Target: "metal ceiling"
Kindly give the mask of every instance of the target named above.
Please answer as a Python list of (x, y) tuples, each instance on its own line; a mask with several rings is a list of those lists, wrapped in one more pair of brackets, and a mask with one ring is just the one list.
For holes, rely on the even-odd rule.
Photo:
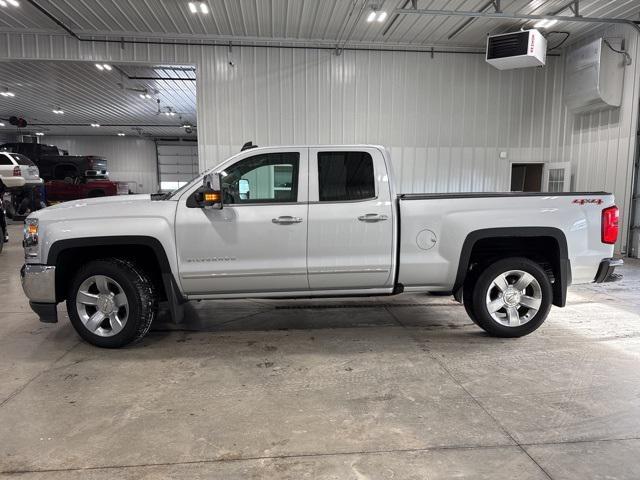
[[(334, 45), (348, 38), (351, 46), (416, 47), (435, 46), (464, 47), (481, 47), (487, 33), (522, 25), (522, 22), (499, 19), (476, 19), (451, 38), (451, 34), (468, 21), (464, 18), (447, 16), (402, 16), (394, 20), (393, 11), (411, 3), (407, 0), (206, 0), (210, 10), (208, 15), (189, 13), (188, 0), (22, 0), (20, 8), (0, 8), (0, 30), (25, 31), (64, 31), (60, 24), (82, 36), (105, 35), (112, 38), (158, 37), (187, 40), (204, 39), (215, 41), (296, 43), (306, 45)], [(580, 15), (592, 17), (612, 17), (639, 20), (640, 4), (637, 0), (580, 0)], [(509, 13), (541, 15), (552, 13), (569, 4), (569, 0), (501, 0), (502, 10)], [(419, 9), (480, 11), (487, 4), (487, 0), (417, 0)], [(390, 14), (384, 23), (366, 23), (365, 18), (368, 7), (374, 3)], [(557, 27), (577, 35), (593, 29), (598, 26), (567, 23)], [(33, 5), (40, 7), (61, 23), (56, 23)], [(364, 6), (365, 15), (357, 15)], [(572, 15), (567, 7), (563, 14)]]
[[(16, 130), (7, 120), (10, 116), (24, 117), (29, 123), (28, 132), (42, 131), (46, 134), (114, 135), (118, 132), (123, 132), (127, 135), (172, 136), (195, 136), (186, 134), (182, 125), (186, 123), (196, 125), (196, 112), (195, 71), (186, 67), (114, 65), (111, 71), (99, 71), (93, 63), (81, 62), (14, 61), (0, 63), (0, 89), (7, 87), (15, 93), (15, 97), (0, 97), (0, 121), (6, 125), (0, 129), (4, 133)], [(143, 99), (139, 96), (146, 91), (152, 98)], [(64, 110), (63, 116), (52, 112), (57, 108)], [(94, 128), (89, 125), (95, 122), (100, 124), (100, 128)], [(173, 116), (164, 114), (170, 110), (174, 112)], [(162, 113), (158, 114), (158, 99)]]

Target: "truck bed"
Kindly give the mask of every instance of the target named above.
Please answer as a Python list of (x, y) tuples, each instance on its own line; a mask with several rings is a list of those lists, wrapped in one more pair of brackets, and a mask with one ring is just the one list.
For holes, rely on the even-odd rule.
[(399, 194), (400, 228), (400, 251), (398, 281), (410, 291), (412, 287), (427, 286), (434, 290), (449, 291), (456, 283), (459, 265), (468, 253), (463, 250), (472, 248), (475, 237), (482, 235), (524, 237), (533, 234), (527, 241), (534, 242), (537, 237), (547, 235), (558, 239), (559, 247), (565, 251), (566, 259), (570, 264), (572, 283), (587, 283), (593, 281), (602, 258), (612, 256), (613, 246), (601, 243), (601, 211), (614, 204), (612, 195), (605, 192), (492, 192), (488, 193), (431, 193)]

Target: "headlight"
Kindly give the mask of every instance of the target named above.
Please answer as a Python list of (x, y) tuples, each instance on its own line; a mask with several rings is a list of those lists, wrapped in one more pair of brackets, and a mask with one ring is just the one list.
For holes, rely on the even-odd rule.
[(25, 250), (25, 258), (33, 258), (38, 256), (38, 239), (39, 223), (37, 218), (26, 218), (24, 225), (24, 235), (23, 246)]

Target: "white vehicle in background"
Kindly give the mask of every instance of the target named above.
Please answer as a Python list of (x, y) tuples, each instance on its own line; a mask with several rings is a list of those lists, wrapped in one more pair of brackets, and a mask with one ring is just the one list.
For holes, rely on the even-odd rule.
[(189, 300), (259, 297), (276, 298), (392, 295), (404, 292), (447, 292), (463, 303), (473, 321), (492, 335), (515, 338), (532, 332), (544, 322), (552, 305), (564, 307), (569, 284), (610, 281), (619, 277), (612, 272), (622, 261), (611, 257), (618, 233), (618, 211), (612, 195), (605, 193), (490, 193), (396, 194), (388, 150), (374, 145), (302, 146), (252, 148), (235, 155), (217, 167), (168, 195), (140, 195), (71, 201), (33, 213), (25, 220), (25, 264), (21, 272), (23, 288), (41, 321), (57, 322), (56, 304), (65, 301), (73, 327), (86, 340), (101, 347), (119, 347), (144, 337), (155, 317), (159, 300), (167, 300), (175, 321), (182, 321), (182, 304)]
[(37, 166), (33, 162), (23, 155), (4, 151), (0, 151), (0, 181), (8, 189), (18, 188), (26, 186), (42, 185), (42, 180), (39, 175), (39, 171)]

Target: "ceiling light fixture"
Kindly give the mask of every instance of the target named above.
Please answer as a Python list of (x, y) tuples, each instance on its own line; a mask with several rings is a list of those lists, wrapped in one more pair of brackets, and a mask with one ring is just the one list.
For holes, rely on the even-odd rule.
[(94, 128), (96, 128), (100, 127), (100, 124), (96, 123), (91, 123), (90, 126)]
[(371, 10), (367, 17), (367, 22), (371, 23), (375, 21), (381, 23), (385, 21), (388, 15), (386, 11), (382, 11), (378, 10), (378, 7), (374, 5), (375, 6), (371, 6)]
[(112, 67), (108, 64), (103, 64), (104, 69), (108, 71), (111, 71), (112, 69)]
[(8, 3), (15, 7), (19, 7), (20, 5), (20, 3), (16, 0), (6, 0)]
[(139, 94), (140, 98), (145, 99), (151, 99), (152, 97), (147, 90), (145, 90)]
[(15, 97), (15, 93), (9, 91), (8, 87), (5, 87), (5, 90), (0, 92), (0, 95), (6, 97)]
[(6, 2), (4, 1), (6, 0), (0, 0), (0, 7), (6, 7), (8, 6)]
[(2, 122), (0, 122), (0, 127), (4, 127), (6, 125)]
[(64, 111), (59, 107), (57, 108), (56, 108), (52, 110), (54, 114), (56, 114), (60, 115), (64, 114)]
[(112, 70), (112, 66), (108, 64), (104, 64), (96, 63), (95, 65), (97, 69), (101, 71), (105, 70), (110, 71)]
[(123, 132), (119, 132), (118, 131), (117, 136), (124, 137), (125, 135), (125, 133)]
[(46, 135), (42, 132), (36, 132), (35, 135), (38, 136), (43, 136)]
[(202, 1), (193, 2), (193, 1), (188, 3), (188, 5), (189, 9), (192, 14), (196, 14), (199, 12), (206, 15), (210, 11), (208, 6), (206, 2)]

